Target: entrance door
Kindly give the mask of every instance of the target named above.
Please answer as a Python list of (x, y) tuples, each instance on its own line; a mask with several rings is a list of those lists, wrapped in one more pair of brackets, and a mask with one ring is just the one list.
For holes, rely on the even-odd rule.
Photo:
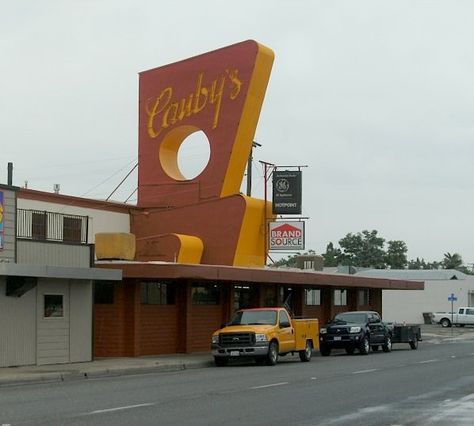
[(70, 359), (70, 334), (69, 311), (69, 284), (67, 280), (54, 280), (38, 279), (37, 304), (37, 365), (61, 363), (67, 363)]

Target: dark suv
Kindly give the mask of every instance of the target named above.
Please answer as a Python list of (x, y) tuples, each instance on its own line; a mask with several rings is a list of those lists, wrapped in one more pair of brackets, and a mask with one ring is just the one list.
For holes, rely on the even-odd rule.
[(373, 351), (377, 351), (381, 347), (384, 352), (390, 352), (392, 345), (391, 333), (389, 329), (382, 321), (380, 316), (377, 312), (371, 311), (354, 311), (337, 314), (325, 327), (320, 329), (320, 352), (322, 356), (329, 356), (333, 348), (343, 348), (347, 353), (352, 355), (356, 349), (363, 355), (367, 355), (371, 347)]

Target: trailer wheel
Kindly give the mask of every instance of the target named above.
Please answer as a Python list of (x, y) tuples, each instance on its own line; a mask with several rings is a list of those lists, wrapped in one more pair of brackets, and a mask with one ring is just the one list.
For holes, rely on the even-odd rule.
[(451, 323), (449, 319), (447, 318), (443, 318), (440, 322), (441, 326), (445, 328), (447, 327), (451, 327)]
[(312, 344), (308, 339), (306, 342), (305, 349), (300, 351), (299, 350), (299, 355), (300, 359), (302, 362), (306, 362), (310, 361), (312, 353)]
[(418, 340), (416, 336), (415, 335), (415, 340), (409, 342), (410, 347), (412, 350), (416, 350), (418, 347)]

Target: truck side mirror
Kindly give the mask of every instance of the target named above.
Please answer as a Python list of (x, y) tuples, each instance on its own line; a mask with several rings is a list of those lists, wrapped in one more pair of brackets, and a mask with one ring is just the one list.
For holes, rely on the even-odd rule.
[(288, 322), (281, 322), (279, 325), (280, 328), (287, 328), (291, 326), (292, 325)]

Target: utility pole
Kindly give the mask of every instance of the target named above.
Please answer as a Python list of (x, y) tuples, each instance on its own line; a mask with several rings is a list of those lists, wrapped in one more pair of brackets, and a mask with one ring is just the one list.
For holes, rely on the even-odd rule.
[(253, 141), (248, 161), (247, 168), (247, 188), (246, 195), (251, 197), (252, 179), (252, 170), (253, 152), (253, 148), (256, 147), (261, 147), (262, 145), (254, 141)]

